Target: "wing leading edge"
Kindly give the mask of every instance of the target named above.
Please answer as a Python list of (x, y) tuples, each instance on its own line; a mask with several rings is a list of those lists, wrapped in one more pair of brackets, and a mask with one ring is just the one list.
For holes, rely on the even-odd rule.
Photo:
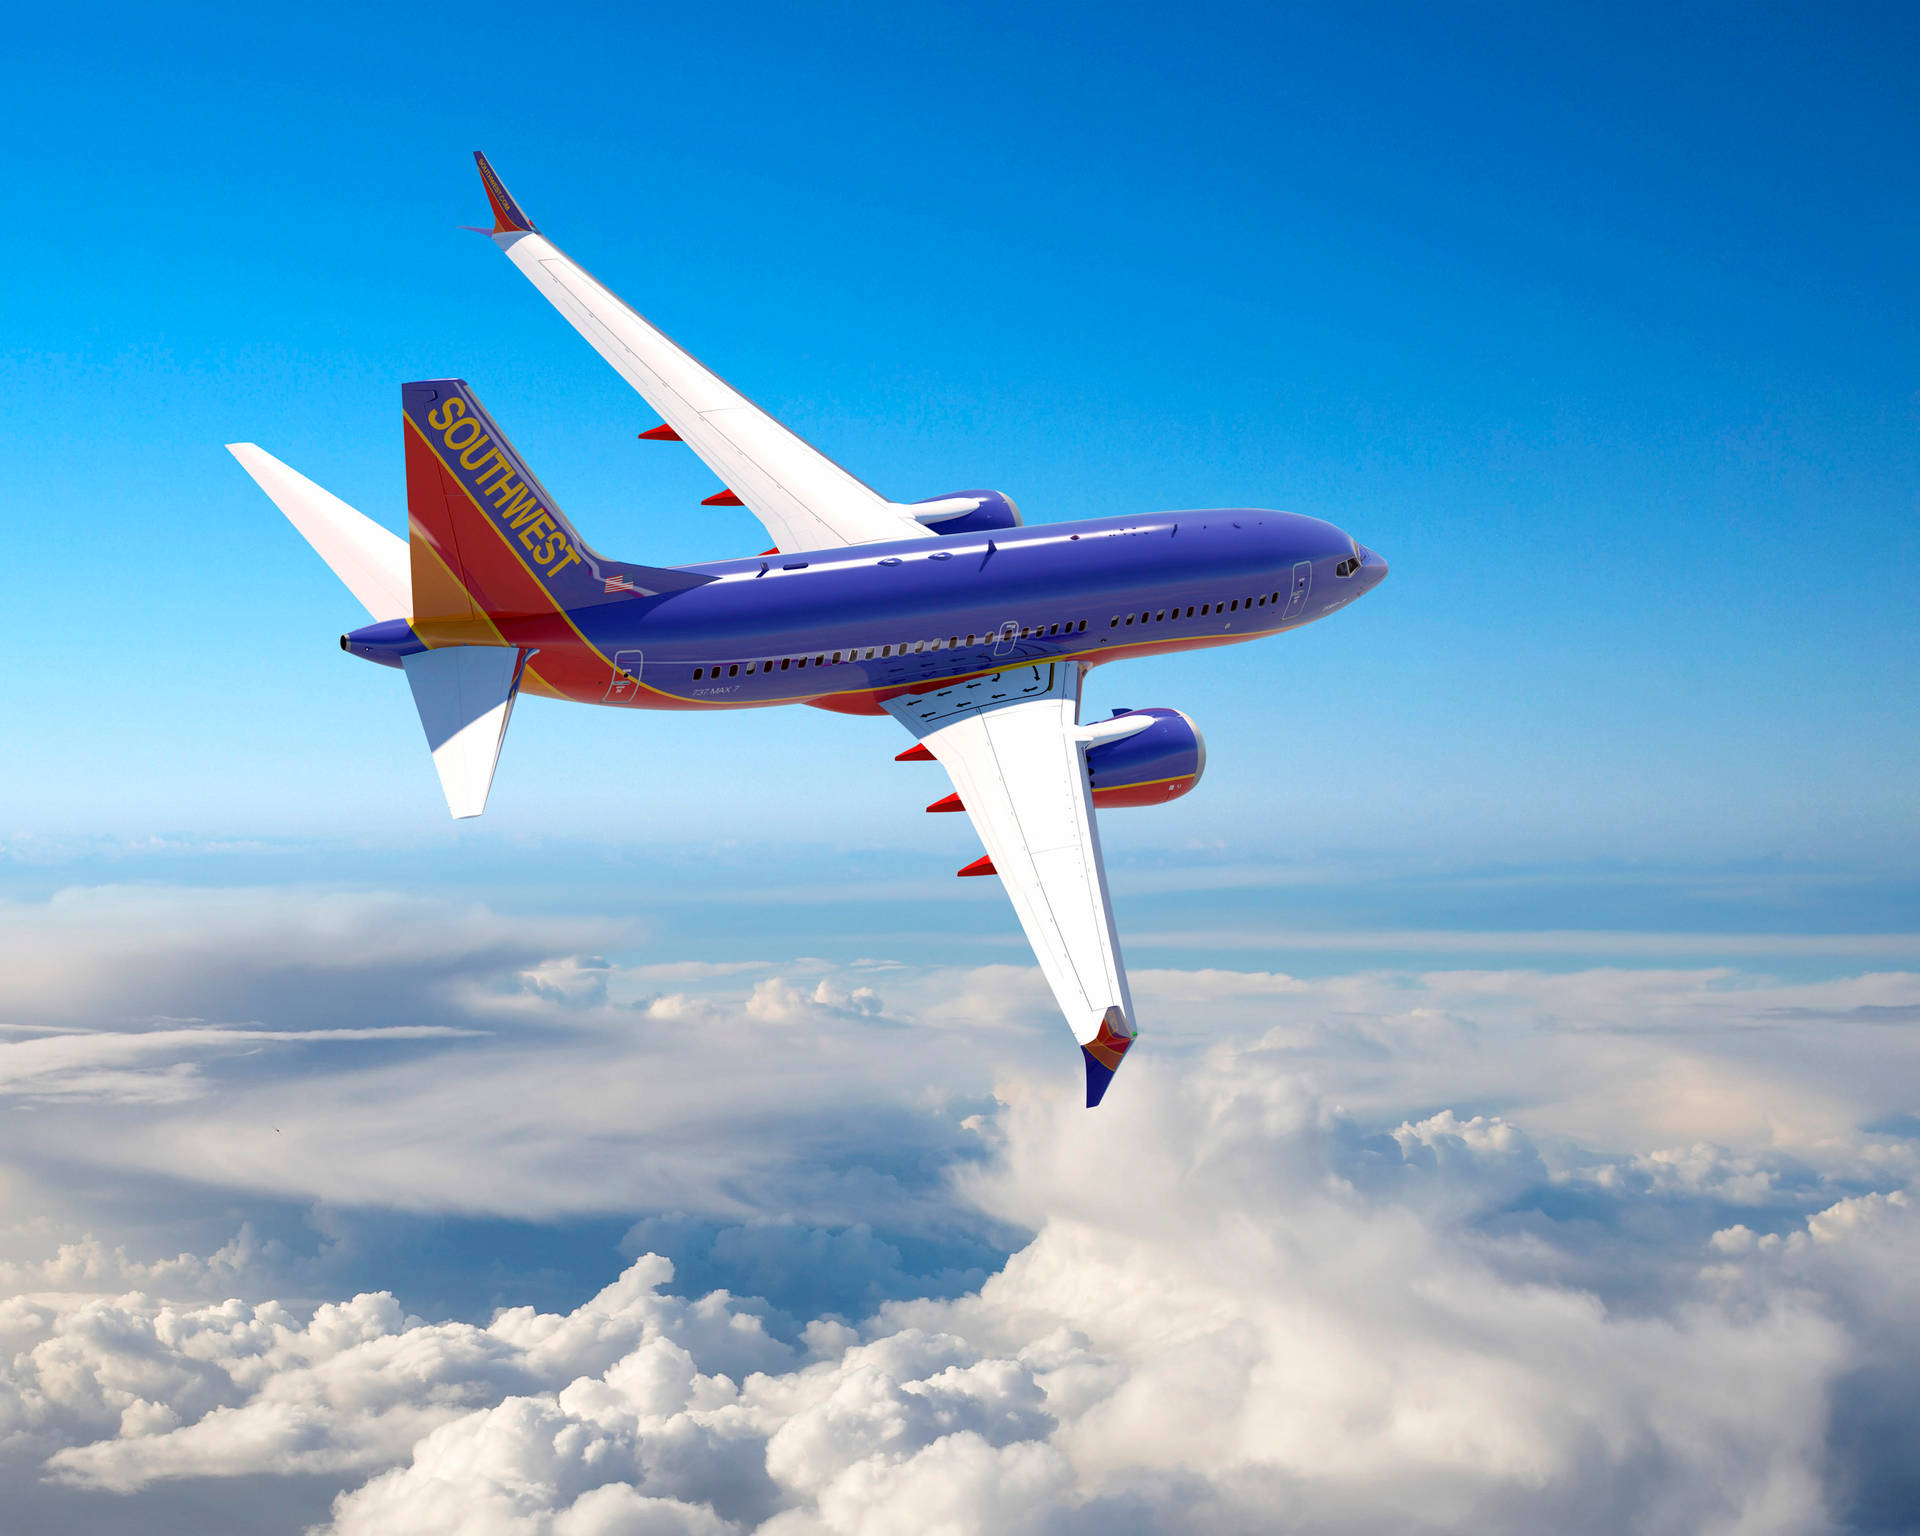
[(762, 522), (780, 550), (790, 551), (935, 536), (912, 508), (889, 501), (766, 413), (676, 345), (540, 234), (504, 187), (483, 154), (474, 153), (495, 214), (491, 238), (532, 284), (645, 400)]
[(1088, 1107), (1097, 1105), (1135, 1034), (1132, 1007), (1106, 885), (1085, 754), (1090, 743), (1143, 728), (1131, 722), (1113, 729), (1077, 725), (1081, 669), (1072, 663), (1051, 663), (999, 672), (924, 694), (900, 696), (883, 704), (946, 769), (1021, 922), (1039, 965), (1084, 1051)]

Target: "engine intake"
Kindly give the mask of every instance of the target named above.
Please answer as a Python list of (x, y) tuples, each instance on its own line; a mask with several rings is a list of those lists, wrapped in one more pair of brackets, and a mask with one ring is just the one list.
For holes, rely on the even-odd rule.
[(1185, 794), (1199, 782), (1205, 767), (1205, 741), (1190, 718), (1175, 709), (1116, 710), (1115, 721), (1149, 717), (1152, 723), (1132, 735), (1091, 746), (1085, 754), (1096, 807), (1160, 805)]

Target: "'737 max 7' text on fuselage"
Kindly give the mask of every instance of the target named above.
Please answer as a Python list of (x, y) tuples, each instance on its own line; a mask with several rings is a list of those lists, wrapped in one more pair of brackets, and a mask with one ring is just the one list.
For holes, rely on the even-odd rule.
[(230, 445), (236, 457), (366, 608), (373, 622), (341, 637), (350, 654), (404, 670), (452, 814), (476, 816), (485, 806), (513, 703), (520, 692), (625, 709), (736, 709), (800, 703), (851, 714), (890, 715), (916, 739), (900, 758), (939, 761), (955, 791), (927, 808), (965, 812), (986, 848), (960, 875), (997, 875), (1084, 1054), (1088, 1105), (1098, 1104), (1137, 1031), (1100, 850), (1096, 809), (1161, 803), (1191, 790), (1205, 768), (1199, 728), (1177, 710), (1151, 707), (1082, 723), (1079, 696), (1089, 668), (1126, 657), (1236, 643), (1296, 628), (1348, 604), (1384, 579), (1386, 563), (1326, 521), (1263, 509), (1186, 511), (1028, 527), (1005, 495), (973, 490), (906, 504), (890, 501), (790, 432), (661, 334), (537, 231), (482, 157), (476, 156), (495, 216), (494, 244), (664, 419), (642, 437), (685, 444), (724, 481), (713, 502), (746, 506), (766, 527), (774, 547), (759, 556), (668, 568), (609, 559), (590, 548), (462, 379), (402, 385), (409, 537), (403, 541), (250, 443)]

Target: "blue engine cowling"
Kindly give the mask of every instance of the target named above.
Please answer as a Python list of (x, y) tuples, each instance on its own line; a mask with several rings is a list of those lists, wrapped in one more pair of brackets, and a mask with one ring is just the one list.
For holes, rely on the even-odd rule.
[(1017, 506), (1002, 493), (989, 490), (967, 490), (927, 499), (913, 505), (924, 506), (938, 502), (966, 498), (978, 500), (976, 510), (929, 525), (933, 532), (942, 536), (976, 533), (1023, 526), (1023, 520)]
[(1096, 807), (1113, 807), (1161, 804), (1184, 795), (1202, 778), (1206, 757), (1204, 740), (1194, 723), (1183, 712), (1162, 708), (1115, 711), (1113, 719), (1152, 718), (1152, 724), (1132, 735), (1088, 748), (1086, 756)]

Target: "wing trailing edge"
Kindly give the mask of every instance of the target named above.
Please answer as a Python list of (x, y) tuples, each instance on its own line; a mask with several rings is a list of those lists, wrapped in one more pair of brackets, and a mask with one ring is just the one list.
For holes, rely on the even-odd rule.
[(1086, 758), (1089, 743), (1140, 729), (1135, 724), (1077, 724), (1081, 671), (1074, 663), (1032, 664), (885, 701), (883, 705), (947, 771), (955, 792), (927, 809), (966, 811), (987, 853), (959, 873), (996, 874), (1011, 901), (1043, 974), (1084, 1053), (1089, 1108), (1098, 1104), (1137, 1032), (1104, 873)]
[[(673, 438), (682, 440), (764, 526), (780, 550), (818, 549), (865, 543), (938, 537), (923, 521), (964, 515), (971, 507), (893, 503), (771, 416), (670, 340), (540, 233), (505, 189), (483, 156), (475, 153), (496, 219), (491, 239), (531, 284), (660, 415)], [(657, 428), (644, 435), (669, 441)]]

